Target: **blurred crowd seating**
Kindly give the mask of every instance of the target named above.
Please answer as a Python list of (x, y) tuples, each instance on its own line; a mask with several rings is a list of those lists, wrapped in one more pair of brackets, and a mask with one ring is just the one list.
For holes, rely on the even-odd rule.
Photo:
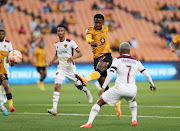
[[(32, 39), (33, 30), (29, 26), (34, 17), (37, 20), (39, 16), (44, 20), (46, 20), (49, 24), (53, 19), (56, 24), (61, 24), (64, 18), (69, 19), (73, 16), (75, 20), (75, 24), (68, 24), (68, 30), (67, 37), (76, 41), (76, 42), (82, 51), (83, 57), (75, 61), (80, 62), (92, 62), (92, 52), (90, 47), (87, 43), (85, 39), (85, 33), (88, 27), (93, 26), (93, 16), (97, 13), (101, 13), (105, 16), (111, 14), (112, 18), (115, 23), (120, 23), (120, 26), (121, 27), (109, 32), (109, 38), (111, 46), (113, 46), (114, 41), (118, 40), (123, 42), (124, 41), (129, 41), (134, 37), (138, 43), (138, 48), (132, 48), (131, 54), (138, 59), (145, 61), (177, 61), (178, 57), (175, 53), (171, 53), (169, 49), (166, 48), (166, 40), (159, 37), (154, 33), (155, 30), (160, 32), (161, 28), (158, 23), (162, 20), (164, 16), (172, 17), (176, 12), (179, 18), (180, 14), (180, 10), (171, 11), (169, 10), (164, 10), (158, 11), (155, 7), (157, 0), (113, 0), (113, 9), (103, 10), (93, 10), (92, 6), (95, 2), (98, 6), (101, 2), (100, 0), (74, 0), (73, 2), (69, 2), (66, 0), (62, 3), (59, 4), (61, 9), (63, 5), (69, 10), (73, 8), (74, 11), (58, 11), (53, 11), (53, 10), (58, 4), (52, 0), (46, 0), (43, 3), (42, 0), (12, 0), (13, 5), (15, 6), (15, 10), (12, 12), (7, 12), (7, 7), (2, 5), (1, 9), (1, 13), (0, 20), (2, 19), (5, 24), (6, 35), (6, 39), (11, 41), (13, 45), (14, 49), (20, 50), (24, 45), (25, 43), (29, 44)], [(54, 54), (55, 50), (53, 45), (58, 39), (58, 35), (51, 33), (41, 33), (39, 37), (35, 39), (38, 40), (42, 38), (46, 41), (46, 49), (48, 53), (48, 61), (50, 61)], [(159, 2), (163, 3), (172, 4), (170, 5), (176, 4), (180, 6), (180, 0), (162, 0)], [(168, 25), (170, 27), (175, 27), (176, 29), (180, 29), (180, 22), (169, 22)], [(41, 8), (47, 4), (52, 8), (51, 12), (41, 12)], [(142, 18), (136, 18), (132, 15), (131, 11), (138, 12)], [(22, 25), (26, 33), (19, 34), (19, 30)], [(111, 54), (115, 57), (119, 55), (117, 51), (115, 51)], [(30, 59), (24, 60), (26, 63)], [(177, 34), (172, 34), (173, 37)]]

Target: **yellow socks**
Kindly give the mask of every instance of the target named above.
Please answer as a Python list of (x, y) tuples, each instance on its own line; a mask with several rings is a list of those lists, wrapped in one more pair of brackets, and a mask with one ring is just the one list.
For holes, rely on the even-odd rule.
[(13, 107), (13, 100), (11, 98), (9, 101), (8, 99), (9, 107)]
[(96, 71), (91, 74), (92, 75), (87, 76), (88, 80), (88, 81), (92, 81), (100, 78), (101, 74), (97, 71)]

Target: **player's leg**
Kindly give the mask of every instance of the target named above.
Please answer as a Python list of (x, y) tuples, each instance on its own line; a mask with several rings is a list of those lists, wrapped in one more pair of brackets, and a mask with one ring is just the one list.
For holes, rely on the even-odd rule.
[[(122, 114), (121, 109), (121, 101), (119, 101), (115, 107), (117, 117), (120, 118)], [(106, 78), (107, 72), (106, 71), (102, 73), (102, 75), (98, 80), (101, 86), (102, 86)], [(109, 88), (110, 89), (108, 85), (105, 90), (106, 92)]]
[(3, 82), (2, 80), (2, 83), (6, 92), (7, 100), (8, 98), (9, 108), (12, 113), (13, 111), (14, 113), (15, 109), (13, 106), (13, 101), (11, 92), (8, 85), (8, 81), (7, 74), (3, 74), (5, 75)]
[(93, 102), (93, 98), (90, 92), (87, 88), (86, 86), (83, 86), (80, 80), (76, 79), (74, 82), (74, 84), (77, 88), (78, 89), (83, 91), (86, 95), (90, 104), (91, 103)]
[(63, 83), (65, 79), (65, 76), (63, 71), (58, 71), (60, 72), (57, 72), (54, 78), (55, 80), (55, 87), (53, 95), (53, 108), (52, 109), (48, 109), (48, 113), (49, 113), (55, 116), (57, 115), (57, 108), (60, 95), (60, 92), (61, 86)]
[(81, 81), (78, 79), (77, 79), (75, 74), (76, 70), (70, 70), (72, 71), (68, 71), (66, 72), (66, 76), (70, 81), (74, 82), (74, 84), (77, 88), (78, 89), (83, 91), (86, 95), (90, 104), (91, 103), (93, 102), (93, 98), (90, 92), (87, 88), (87, 87), (82, 85)]
[(91, 128), (92, 127), (92, 123), (97, 115), (98, 115), (98, 111), (99, 112), (102, 105), (106, 104), (102, 98), (99, 100), (98, 101), (91, 109), (88, 121), (87, 123), (79, 127), (82, 128)]
[(138, 125), (137, 122), (137, 103), (134, 97), (133, 101), (129, 101), (129, 107), (131, 111), (132, 117), (132, 126), (137, 126)]
[(88, 81), (92, 81), (100, 78), (103, 72), (107, 70), (111, 64), (112, 62), (112, 58), (110, 54), (105, 54), (107, 55), (104, 55), (94, 60), (94, 67), (95, 71), (93, 73), (86, 77), (82, 77), (78, 75), (76, 76), (83, 84), (84, 85), (86, 86), (88, 82)]
[(45, 67), (41, 67), (40, 72), (39, 70), (40, 76), (40, 88), (41, 90), (45, 90), (43, 80), (45, 79), (46, 75), (46, 68)]

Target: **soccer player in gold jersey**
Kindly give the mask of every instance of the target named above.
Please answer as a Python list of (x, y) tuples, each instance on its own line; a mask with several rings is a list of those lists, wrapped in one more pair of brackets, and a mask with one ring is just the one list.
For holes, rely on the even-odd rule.
[[(15, 109), (13, 106), (13, 101), (11, 92), (9, 88), (8, 81), (8, 76), (7, 71), (9, 64), (7, 63), (10, 63), (13, 67), (15, 63), (12, 61), (8, 61), (7, 59), (9, 52), (13, 50), (12, 45), (10, 41), (5, 40), (5, 30), (1, 29), (0, 30), (0, 86), (1, 84), (3, 85), (6, 92), (7, 100), (8, 98), (9, 108), (12, 113), (13, 111), (14, 113)], [(8, 115), (8, 113), (3, 106), (2, 110), (0, 106), (0, 109), (4, 115)]]
[[(101, 14), (96, 14), (94, 17), (94, 26), (90, 27), (86, 32), (86, 41), (91, 45), (93, 54), (94, 62), (94, 67), (95, 71), (93, 73), (86, 77), (82, 77), (78, 75), (75, 76), (86, 86), (88, 82), (88, 81), (92, 81), (98, 79), (99, 82), (101, 86), (102, 86), (104, 82), (107, 75), (107, 69), (111, 66), (112, 62), (111, 50), (110, 47), (108, 37), (108, 27), (104, 25), (104, 16)], [(121, 102), (120, 100), (116, 106), (116, 114), (119, 119), (121, 116), (121, 112), (120, 108), (121, 104)], [(109, 89), (108, 85), (105, 90), (102, 91), (105, 91)]]
[(35, 56), (36, 60), (34, 65), (37, 69), (38, 73), (39, 71), (40, 77), (40, 81), (36, 84), (38, 84), (38, 88), (42, 89), (40, 90), (45, 90), (43, 81), (46, 77), (47, 73), (46, 66), (46, 56), (45, 58), (46, 52), (44, 46), (45, 45), (41, 42), (39, 42), (38, 46), (35, 51), (33, 55)]
[(175, 50), (173, 46), (175, 44), (177, 44), (178, 50), (177, 48), (177, 53), (179, 57), (180, 60), (180, 34), (176, 36), (175, 39), (173, 39), (169, 46), (170, 46), (171, 51), (174, 52), (175, 52)]

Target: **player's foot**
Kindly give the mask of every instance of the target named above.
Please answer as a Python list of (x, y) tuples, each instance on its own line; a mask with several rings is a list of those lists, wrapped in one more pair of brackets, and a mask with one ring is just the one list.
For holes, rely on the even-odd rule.
[(16, 109), (12, 106), (10, 106), (9, 110), (10, 108), (10, 112), (14, 112), (15, 110)]
[(37, 83), (37, 87), (40, 88), (41, 87), (40, 82), (39, 80)]
[(44, 91), (45, 90), (44, 85), (44, 83), (42, 82), (40, 82), (40, 90)]
[(138, 126), (137, 122), (136, 121), (135, 119), (132, 123), (132, 126)]
[(46, 110), (49, 111), (47, 112), (55, 116), (57, 115), (57, 111), (53, 108), (51, 109)]
[(89, 90), (87, 90), (86, 95), (90, 104), (91, 103), (93, 102), (93, 98)]
[(80, 80), (83, 86), (87, 86), (88, 82), (86, 78), (81, 76), (77, 74), (75, 74), (76, 78)]
[(1, 104), (0, 109), (3, 115), (7, 116), (8, 114), (8, 110), (2, 105)]
[(92, 126), (92, 124), (91, 123), (87, 124), (87, 123), (79, 127), (82, 128), (91, 128)]
[(120, 100), (116, 106), (115, 106), (117, 118), (120, 118), (122, 114), (121, 109), (121, 102)]

